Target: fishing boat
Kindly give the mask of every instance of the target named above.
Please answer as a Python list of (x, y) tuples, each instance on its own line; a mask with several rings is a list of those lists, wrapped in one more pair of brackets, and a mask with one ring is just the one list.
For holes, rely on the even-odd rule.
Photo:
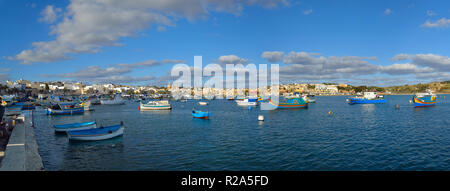
[(125, 104), (125, 100), (122, 99), (120, 95), (117, 95), (113, 98), (115, 99), (101, 99), (100, 101), (102, 106), (103, 105), (120, 105)]
[(434, 106), (436, 103), (436, 95), (434, 94), (429, 90), (428, 89), (426, 93), (417, 93), (413, 96), (412, 101), (414, 103), (415, 107), (421, 107)]
[(386, 101), (382, 95), (379, 95), (375, 92), (363, 92), (365, 93), (361, 96), (352, 97), (348, 99), (349, 104), (369, 104), (382, 103), (386, 103)]
[(79, 130), (67, 131), (67, 133), (69, 140), (84, 141), (95, 141), (109, 139), (122, 135), (123, 135), (124, 131), (124, 126), (122, 121), (119, 125), (110, 126), (91, 129)]
[(194, 118), (209, 119), (210, 115), (210, 114), (211, 113), (202, 111), (196, 110), (195, 109), (192, 111), (192, 115)]
[(234, 101), (236, 102), (238, 106), (256, 106), (257, 104), (257, 99), (255, 98), (251, 98), (253, 99), (239, 99)]
[(308, 94), (306, 97), (308, 101), (308, 103), (315, 103), (316, 102), (315, 95)]
[(270, 99), (268, 101), (269, 103), (277, 108), (283, 109), (288, 108), (307, 108), (308, 106), (308, 100), (304, 97), (300, 97), (296, 96), (298, 97), (287, 97), (282, 100), (277, 104), (275, 103)]
[(140, 105), (139, 109), (142, 110), (170, 110), (171, 108), (171, 107), (170, 103), (166, 100), (161, 100), (163, 101), (149, 101), (149, 102), (145, 104), (141, 102)]
[(80, 105), (83, 106), (85, 111), (94, 111), (93, 107), (92, 109), (91, 106), (91, 102), (90, 101), (84, 102)]
[(54, 125), (55, 132), (65, 132), (75, 130), (79, 130), (92, 129), (97, 127), (95, 121), (91, 121), (87, 122), (77, 123), (68, 124), (58, 125)]
[(210, 103), (206, 102), (198, 102), (199, 105), (208, 105)]
[(83, 114), (84, 112), (84, 107), (81, 106), (77, 104), (71, 104), (65, 105), (61, 104), (58, 104), (54, 105), (49, 108), (47, 108), (46, 113), (48, 115), (66, 115), (79, 114)]

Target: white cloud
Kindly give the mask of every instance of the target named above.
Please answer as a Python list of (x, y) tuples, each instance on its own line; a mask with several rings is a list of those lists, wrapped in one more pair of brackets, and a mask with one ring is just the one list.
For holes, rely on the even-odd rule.
[(433, 16), (437, 14), (435, 12), (431, 10), (427, 10), (426, 13), (428, 16)]
[[(24, 50), (11, 59), (22, 61), (23, 65), (38, 62), (53, 62), (70, 59), (74, 54), (89, 53), (95, 53), (101, 51), (104, 46), (120, 46), (118, 42), (120, 38), (135, 36), (137, 32), (147, 29), (150, 25), (157, 24), (162, 27), (167, 26), (175, 26), (174, 21), (183, 18), (190, 20), (207, 17), (211, 11), (224, 12), (239, 15), (245, 5), (257, 5), (267, 8), (274, 8), (280, 6), (289, 6), (289, 2), (285, 0), (249, 0), (245, 1), (239, 0), (154, 0), (150, 1), (140, 0), (104, 0), (100, 1), (92, 0), (72, 0), (66, 8), (61, 21), (53, 26), (50, 34), (55, 35), (55, 40), (43, 42), (36, 42), (32, 43), (33, 48)], [(52, 6), (48, 6), (43, 13), (43, 21), (53, 22), (56, 21), (58, 9)]]
[(382, 66), (379, 68), (381, 72), (393, 75), (405, 75), (412, 74), (425, 73), (429, 73), (434, 71), (432, 68), (428, 67), (420, 68), (416, 66), (418, 65), (411, 64), (409, 63), (401, 64), (395, 63), (397, 64), (394, 64), (386, 66)]
[(160, 62), (153, 60), (149, 60), (141, 62), (134, 63), (128, 64), (118, 64), (105, 68), (97, 66), (90, 66), (86, 68), (78, 70), (78, 71), (70, 73), (57, 74), (51, 75), (41, 75), (45, 77), (55, 78), (53, 77), (62, 78), (66, 78), (84, 81), (99, 82), (108, 82), (109, 79), (112, 82), (122, 82), (126, 83), (134, 81), (146, 81), (156, 79), (150, 76), (138, 77), (122, 76), (131, 72), (137, 68), (151, 67), (158, 66), (164, 64), (184, 63), (187, 61), (181, 60), (170, 60), (166, 59)]
[(272, 63), (279, 62), (282, 60), (284, 56), (284, 52), (278, 51), (266, 51), (262, 53), (261, 57), (268, 60), (268, 61)]
[(440, 18), (442, 19), (438, 20), (435, 22), (426, 21), (422, 26), (422, 27), (433, 28), (440, 28), (449, 27), (450, 25), (450, 19), (444, 18)]
[(38, 20), (41, 22), (52, 23), (56, 21), (59, 15), (58, 14), (63, 11), (62, 10), (61, 8), (56, 8), (52, 5), (47, 5), (45, 9), (41, 12), (42, 17)]
[(224, 65), (227, 64), (244, 64), (248, 63), (248, 60), (246, 59), (241, 58), (235, 55), (223, 55), (225, 56), (221, 56), (217, 59), (217, 63), (220, 64)]
[(395, 61), (408, 60), (412, 57), (412, 55), (406, 54), (397, 54), (399, 55), (395, 55), (392, 59), (391, 57), (391, 61)]
[(386, 8), (384, 12), (384, 15), (388, 15), (392, 14), (393, 11), (391, 9), (387, 8)]
[(313, 13), (313, 10), (311, 9), (307, 10), (304, 10), (303, 13), (305, 15), (309, 15)]

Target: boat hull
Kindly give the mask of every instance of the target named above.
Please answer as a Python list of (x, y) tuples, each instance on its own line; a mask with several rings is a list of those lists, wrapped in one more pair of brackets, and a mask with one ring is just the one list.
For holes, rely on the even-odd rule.
[(197, 112), (192, 112), (192, 116), (195, 118), (204, 119), (209, 119), (210, 115), (209, 112), (203, 112), (195, 111)]
[(68, 131), (67, 133), (69, 140), (74, 141), (96, 141), (110, 139), (119, 136), (123, 135), (124, 131), (124, 126), (122, 125), (116, 125), (118, 126), (113, 126), (100, 128), (83, 130)]
[(305, 101), (301, 98), (294, 98), (294, 99), (287, 101), (289, 102), (279, 103), (277, 104), (273, 102), (269, 98), (269, 103), (279, 109), (288, 109), (303, 108), (307, 108), (308, 106), (308, 102)]
[(101, 105), (121, 105), (125, 104), (125, 101), (123, 100), (118, 100), (120, 101), (114, 100), (100, 100)]
[(57, 132), (65, 132), (77, 130), (84, 130), (97, 128), (96, 124), (95, 123), (93, 124), (87, 125), (76, 127), (72, 127), (58, 128), (55, 126), (54, 128), (56, 133)]
[(139, 109), (142, 110), (170, 110), (171, 108), (171, 106), (169, 105), (150, 105), (142, 104), (141, 102), (140, 107)]
[(382, 99), (372, 99), (374, 100), (366, 99), (350, 98), (349, 100), (349, 104), (371, 104), (386, 103), (386, 100)]
[(435, 97), (433, 101), (431, 100), (427, 100), (419, 98), (415, 96), (413, 98), (413, 102), (416, 108), (417, 107), (427, 107), (434, 106), (436, 103)]
[(83, 114), (84, 112), (84, 107), (80, 107), (82, 108), (66, 109), (60, 110), (56, 110), (49, 108), (47, 108), (46, 113), (48, 115), (68, 115), (79, 114)]

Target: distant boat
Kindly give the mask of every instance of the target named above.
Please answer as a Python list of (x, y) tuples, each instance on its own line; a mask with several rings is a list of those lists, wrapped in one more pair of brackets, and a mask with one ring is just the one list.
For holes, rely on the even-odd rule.
[(202, 111), (194, 110), (192, 111), (192, 115), (194, 118), (209, 119), (210, 115), (210, 114), (211, 113)]
[(96, 128), (96, 122), (94, 121), (90, 121), (88, 122), (76, 123), (68, 124), (58, 125), (54, 125), (54, 128), (56, 132), (65, 132), (73, 130), (80, 130), (91, 129)]
[(91, 107), (91, 103), (89, 100), (88, 102), (84, 102), (80, 105), (83, 106), (85, 111), (94, 111), (93, 107), (92, 109)]
[(288, 108), (307, 108), (308, 106), (308, 100), (305, 99), (307, 98), (301, 97), (295, 97), (289, 98), (285, 98), (285, 100), (281, 101), (277, 104), (275, 103), (270, 99), (269, 98), (269, 103), (277, 108), (283, 109)]
[(382, 103), (386, 103), (386, 101), (382, 95), (378, 95), (377, 93), (373, 92), (363, 92), (365, 93), (361, 96), (352, 97), (348, 100), (349, 104), (369, 104)]
[(102, 127), (92, 129), (80, 130), (67, 131), (67, 133), (69, 140), (89, 141), (93, 141), (102, 140), (113, 138), (118, 136), (123, 135), (124, 130), (124, 126), (122, 121), (121, 124), (112, 126)]
[(101, 99), (100, 101), (102, 105), (118, 105), (125, 104), (125, 100), (122, 99), (120, 95), (116, 95), (114, 99)]
[(434, 106), (436, 103), (436, 95), (434, 95), (431, 91), (427, 90), (427, 93), (417, 93), (413, 96), (412, 101), (414, 103), (415, 107), (421, 107)]
[(256, 106), (257, 104), (257, 99), (256, 98), (252, 99), (239, 99), (234, 101), (236, 102), (238, 106)]
[(306, 97), (308, 101), (308, 103), (315, 103), (316, 102), (315, 95), (307, 95), (307, 97)]
[(66, 115), (79, 114), (83, 114), (84, 112), (84, 107), (80, 106), (76, 104), (74, 105), (70, 104), (68, 105), (67, 105), (58, 104), (54, 105), (49, 108), (47, 108), (46, 113), (48, 115)]
[(210, 103), (206, 102), (198, 102), (199, 105), (208, 105)]
[(141, 101), (139, 109), (142, 110), (167, 110), (171, 109), (171, 107), (170, 103), (166, 100), (161, 100), (163, 101), (150, 101), (144, 105)]

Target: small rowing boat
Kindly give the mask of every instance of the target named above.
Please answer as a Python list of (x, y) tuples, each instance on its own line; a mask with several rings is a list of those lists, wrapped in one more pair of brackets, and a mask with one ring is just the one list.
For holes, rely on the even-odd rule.
[(92, 129), (80, 130), (67, 131), (67, 133), (69, 140), (86, 141), (95, 141), (109, 139), (122, 135), (123, 135), (124, 131), (124, 126), (122, 121), (119, 125), (109, 126), (105, 127), (101, 127)]
[(209, 119), (210, 115), (210, 114), (211, 113), (202, 111), (194, 110), (192, 112), (192, 116), (195, 118), (205, 119)]
[(91, 129), (96, 128), (96, 122), (94, 121), (90, 121), (88, 122), (76, 123), (68, 124), (58, 125), (54, 125), (55, 132), (65, 132), (73, 130), (80, 130)]

